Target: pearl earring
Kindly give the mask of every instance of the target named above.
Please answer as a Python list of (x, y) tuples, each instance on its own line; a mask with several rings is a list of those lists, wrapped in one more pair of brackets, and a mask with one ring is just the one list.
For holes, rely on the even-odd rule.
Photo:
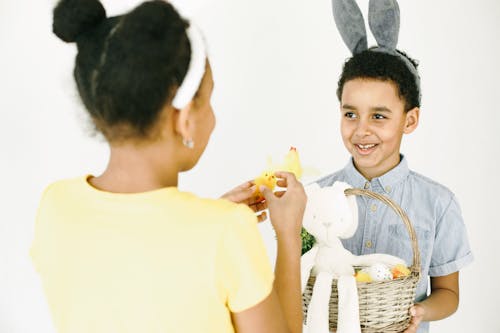
[(184, 137), (182, 141), (184, 146), (190, 149), (193, 149), (194, 147), (194, 141), (191, 139), (186, 139)]

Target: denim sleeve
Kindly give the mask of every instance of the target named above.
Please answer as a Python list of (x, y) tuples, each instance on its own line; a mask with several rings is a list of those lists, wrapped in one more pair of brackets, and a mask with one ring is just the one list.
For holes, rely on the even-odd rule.
[(458, 271), (473, 260), (473, 256), (470, 248), (465, 226), (459, 205), (454, 195), (452, 195), (449, 205), (446, 207), (442, 216), (437, 222), (435, 238), (429, 271), (429, 276), (444, 276)]

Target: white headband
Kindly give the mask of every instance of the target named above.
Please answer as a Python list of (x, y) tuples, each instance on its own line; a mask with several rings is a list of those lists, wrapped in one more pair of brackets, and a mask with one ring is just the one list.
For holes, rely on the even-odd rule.
[(179, 110), (185, 108), (194, 97), (199, 88), (205, 72), (206, 64), (206, 51), (205, 42), (201, 32), (194, 24), (190, 23), (190, 25), (186, 31), (191, 50), (190, 60), (187, 72), (182, 82), (177, 91), (172, 103), (175, 108)]

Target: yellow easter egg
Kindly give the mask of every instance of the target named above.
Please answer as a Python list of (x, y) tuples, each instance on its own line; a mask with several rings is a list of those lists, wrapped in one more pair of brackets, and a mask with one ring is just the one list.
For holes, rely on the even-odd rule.
[(368, 273), (362, 271), (358, 271), (360, 272), (357, 272), (355, 277), (357, 282), (372, 282), (372, 278), (371, 277)]

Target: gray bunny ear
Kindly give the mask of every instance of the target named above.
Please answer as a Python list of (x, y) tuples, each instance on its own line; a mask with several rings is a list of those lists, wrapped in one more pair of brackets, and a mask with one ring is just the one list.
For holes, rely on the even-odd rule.
[(380, 48), (393, 50), (396, 49), (400, 26), (400, 13), (398, 4), (396, 0), (369, 0), (369, 10), (368, 19), (370, 28)]
[(355, 0), (332, 0), (333, 14), (336, 25), (340, 33), (342, 38), (353, 55), (361, 52), (367, 50), (367, 35), (363, 17), (361, 12)]

